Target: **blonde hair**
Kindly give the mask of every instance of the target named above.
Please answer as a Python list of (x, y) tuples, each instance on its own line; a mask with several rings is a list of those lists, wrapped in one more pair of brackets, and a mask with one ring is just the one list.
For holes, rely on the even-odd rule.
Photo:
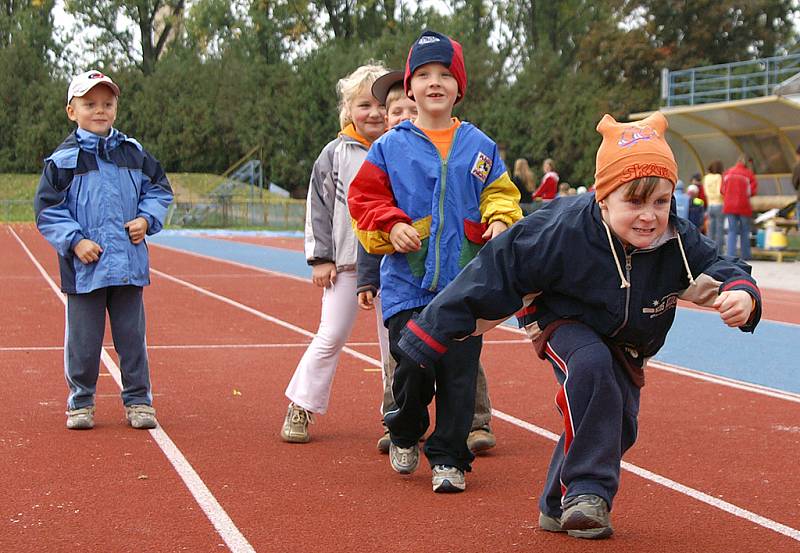
[(534, 187), (534, 178), (527, 159), (523, 158), (519, 158), (514, 162), (513, 176), (522, 180), (525, 186), (528, 191), (533, 191)]
[(379, 77), (389, 71), (381, 64), (372, 61), (369, 63), (361, 66), (348, 75), (338, 81), (336, 87), (339, 98), (339, 114), (340, 128), (343, 129), (352, 123), (352, 118), (349, 104), (360, 93), (366, 90), (371, 96), (371, 86)]
[(385, 107), (388, 109), (391, 104), (396, 101), (403, 98), (407, 97), (404, 86), (403, 82), (397, 82), (390, 88), (387, 94), (385, 102)]
[(556, 169), (555, 164), (553, 160), (549, 158), (548, 158), (544, 160), (543, 165), (543, 170), (548, 171), (547, 167), (549, 167), (549, 171), (556, 171)]

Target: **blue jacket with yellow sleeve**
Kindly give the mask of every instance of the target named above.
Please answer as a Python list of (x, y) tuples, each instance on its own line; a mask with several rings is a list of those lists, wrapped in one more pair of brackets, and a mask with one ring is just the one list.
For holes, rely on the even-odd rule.
[[(399, 312), (427, 305), (460, 271), (475, 255), (484, 243), (482, 236), (490, 222), (501, 221), (509, 226), (522, 217), (519, 205), (519, 193), (510, 179), (494, 142), (476, 127), (463, 121), (455, 131), (448, 155), (444, 160), (425, 133), (409, 121), (404, 121), (374, 142), (349, 190), (348, 204), (357, 236), (368, 253), (387, 254), (381, 266), (380, 278), (384, 321)], [(416, 227), (422, 241), (421, 250), (406, 254), (396, 253), (389, 240), (390, 229), (400, 221)]]

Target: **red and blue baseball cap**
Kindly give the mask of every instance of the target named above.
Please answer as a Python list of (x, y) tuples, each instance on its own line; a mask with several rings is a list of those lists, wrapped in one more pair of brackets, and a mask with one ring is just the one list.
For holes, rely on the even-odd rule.
[(456, 104), (465, 96), (467, 85), (467, 77), (461, 45), (456, 41), (435, 31), (425, 30), (411, 46), (407, 60), (404, 78), (404, 87), (407, 95), (411, 88), (410, 83), (413, 73), (421, 66), (431, 63), (440, 63), (449, 69), (458, 84), (459, 94), (456, 99)]

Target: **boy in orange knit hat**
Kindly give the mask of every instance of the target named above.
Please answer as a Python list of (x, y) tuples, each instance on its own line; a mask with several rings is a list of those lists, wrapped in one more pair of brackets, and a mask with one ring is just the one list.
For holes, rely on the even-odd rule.
[(677, 217), (672, 196), (678, 166), (664, 136), (668, 121), (658, 112), (640, 122), (620, 124), (607, 114), (596, 128), (604, 138), (597, 154), (595, 193), (558, 198), (487, 244), (453, 282), (404, 328), (397, 348), (422, 365), (429, 366), (458, 339), (482, 333), (515, 312), (531, 338), (539, 357), (551, 361), (560, 387), (555, 400), (564, 421), (564, 430), (554, 451), (540, 503), (540, 528), (581, 538), (605, 538), (612, 534), (609, 512), (618, 489), (622, 454), (636, 441), (639, 400), (647, 360), (659, 351), (673, 322), (678, 298), (717, 309), (724, 324), (752, 333), (761, 317), (760, 292), (745, 263), (716, 255), (716, 247), (689, 222)]

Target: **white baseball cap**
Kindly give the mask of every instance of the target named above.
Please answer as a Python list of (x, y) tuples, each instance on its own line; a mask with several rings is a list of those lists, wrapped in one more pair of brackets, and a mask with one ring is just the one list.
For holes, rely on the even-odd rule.
[(99, 84), (104, 84), (110, 87), (116, 96), (120, 96), (120, 90), (117, 84), (114, 83), (111, 78), (96, 70), (90, 70), (75, 76), (72, 80), (69, 86), (67, 98), (68, 105), (73, 97), (82, 97), (87, 93), (95, 86)]

